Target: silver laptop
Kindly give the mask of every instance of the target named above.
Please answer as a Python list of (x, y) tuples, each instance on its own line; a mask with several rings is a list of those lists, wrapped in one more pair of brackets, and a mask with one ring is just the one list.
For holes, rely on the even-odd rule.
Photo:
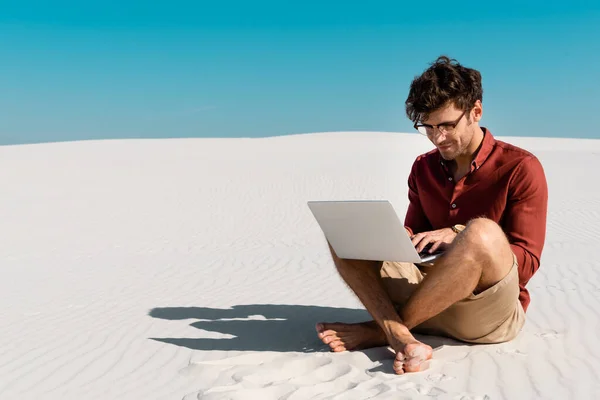
[(407, 232), (390, 202), (386, 200), (350, 200), (346, 201), (309, 201), (307, 204), (332, 247), (338, 257), (349, 259), (389, 261), (419, 263), (430, 262), (440, 256), (441, 252), (430, 254), (424, 250), (420, 255), (415, 248)]

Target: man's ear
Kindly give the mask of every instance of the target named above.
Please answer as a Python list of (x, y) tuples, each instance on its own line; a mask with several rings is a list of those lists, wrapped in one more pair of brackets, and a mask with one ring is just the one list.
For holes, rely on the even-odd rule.
[(471, 113), (474, 122), (478, 122), (481, 120), (483, 112), (483, 108), (482, 103), (479, 99), (475, 103)]

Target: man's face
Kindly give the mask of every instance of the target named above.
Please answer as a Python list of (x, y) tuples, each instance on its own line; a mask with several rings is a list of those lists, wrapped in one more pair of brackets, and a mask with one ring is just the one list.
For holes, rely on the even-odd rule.
[[(427, 120), (422, 122), (425, 124), (434, 125), (443, 125), (450, 133), (443, 133), (437, 127), (427, 134), (428, 138), (437, 148), (443, 158), (447, 160), (453, 160), (458, 157), (467, 153), (470, 144), (473, 137), (473, 124), (466, 119), (470, 114), (469, 112), (465, 113), (461, 110), (457, 108), (452, 103), (430, 114)], [(451, 127), (459, 120), (454, 128)]]

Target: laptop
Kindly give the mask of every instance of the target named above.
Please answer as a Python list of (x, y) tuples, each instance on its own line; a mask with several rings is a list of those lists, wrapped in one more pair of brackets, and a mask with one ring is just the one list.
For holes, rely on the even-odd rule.
[(442, 255), (441, 251), (431, 254), (427, 252), (427, 248), (419, 254), (413, 244), (408, 233), (401, 222), (391, 203), (386, 200), (347, 200), (345, 201), (309, 201), (307, 204), (327, 239), (338, 257), (349, 259), (423, 263), (430, 262)]

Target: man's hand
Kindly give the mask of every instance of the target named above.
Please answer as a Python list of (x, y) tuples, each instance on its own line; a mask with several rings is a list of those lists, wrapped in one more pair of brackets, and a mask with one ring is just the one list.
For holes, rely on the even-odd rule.
[(410, 238), (418, 253), (422, 252), (427, 245), (431, 244), (431, 248), (429, 249), (429, 253), (433, 253), (437, 250), (445, 250), (452, 242), (457, 235), (451, 228), (443, 228), (435, 231), (423, 232), (416, 234)]

